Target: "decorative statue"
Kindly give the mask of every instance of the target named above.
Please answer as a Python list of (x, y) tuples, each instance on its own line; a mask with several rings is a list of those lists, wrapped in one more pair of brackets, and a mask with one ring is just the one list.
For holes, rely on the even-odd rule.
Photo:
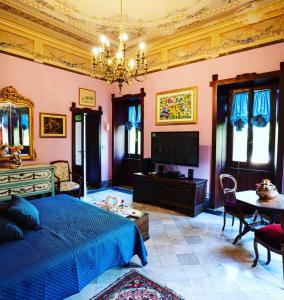
[(21, 166), (22, 162), (22, 160), (19, 154), (23, 148), (23, 146), (21, 145), (17, 145), (11, 146), (8, 144), (2, 144), (4, 145), (0, 145), (0, 156), (2, 157), (6, 157), (9, 151), (9, 149), (11, 153), (9, 157), (10, 167), (15, 168)]

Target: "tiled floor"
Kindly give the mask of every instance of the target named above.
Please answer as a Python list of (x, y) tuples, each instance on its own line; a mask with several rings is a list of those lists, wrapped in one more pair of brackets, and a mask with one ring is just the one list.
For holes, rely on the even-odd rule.
[(269, 266), (265, 266), (266, 252), (260, 245), (260, 262), (256, 268), (251, 267), (254, 256), (253, 247), (253, 234), (248, 234), (236, 245), (232, 245), (233, 238), (237, 235), (238, 227), (237, 220), (232, 228), (228, 221), (224, 234), (221, 233), (222, 217), (206, 213), (200, 214), (194, 219), (172, 211), (147, 205), (134, 204), (134, 208), (140, 209), (150, 213), (150, 239), (146, 243), (149, 261), (148, 265), (143, 268), (137, 266), (139, 259), (135, 256), (132, 267), (124, 268), (115, 268), (107, 271), (86, 287), (82, 292), (67, 299), (72, 300), (89, 299), (132, 268), (137, 268), (137, 270), (149, 277), (173, 289), (185, 298), (190, 300), (219, 299), (241, 300), (245, 299), (270, 300), (279, 300), (284, 299), (284, 283), (282, 279), (282, 263), (280, 255), (272, 255), (272, 260)]

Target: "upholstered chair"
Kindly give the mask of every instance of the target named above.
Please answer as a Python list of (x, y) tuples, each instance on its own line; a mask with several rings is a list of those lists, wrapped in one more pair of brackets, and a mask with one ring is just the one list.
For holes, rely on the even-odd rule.
[(255, 230), (254, 246), (255, 254), (255, 259), (252, 266), (255, 267), (257, 264), (259, 259), (258, 244), (260, 244), (267, 249), (267, 260), (266, 264), (268, 265), (270, 263), (271, 259), (271, 251), (276, 253), (282, 255), (283, 281), (284, 279), (284, 213), (281, 213), (280, 218), (280, 220), (281, 224), (271, 224)]
[(234, 224), (234, 219), (235, 217), (239, 219), (239, 233), (240, 235), (242, 231), (243, 221), (246, 218), (250, 218), (254, 216), (255, 217), (256, 216), (255, 211), (254, 209), (246, 207), (240, 207), (236, 199), (235, 194), (237, 190), (237, 182), (235, 178), (231, 175), (229, 174), (221, 174), (219, 177), (222, 194), (223, 199), (224, 211), (224, 215), (222, 231), (224, 231), (226, 223), (226, 215), (228, 214), (232, 216), (232, 227)]
[[(81, 193), (81, 189), (82, 177), (76, 174), (71, 172), (70, 170), (68, 161), (62, 160), (59, 160), (49, 163), (54, 166), (55, 182), (56, 191), (58, 194), (63, 193), (72, 195), (72, 196), (80, 198)], [(72, 180), (76, 177), (76, 181), (72, 181), (70, 175), (72, 175)]]

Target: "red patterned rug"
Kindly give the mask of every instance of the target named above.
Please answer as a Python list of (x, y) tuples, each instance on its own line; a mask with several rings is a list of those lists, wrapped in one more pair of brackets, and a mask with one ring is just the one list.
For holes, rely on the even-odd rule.
[(182, 297), (178, 296), (175, 292), (160, 284), (144, 276), (135, 270), (132, 270), (126, 274), (108, 287), (100, 293), (92, 298), (91, 300), (184, 300)]

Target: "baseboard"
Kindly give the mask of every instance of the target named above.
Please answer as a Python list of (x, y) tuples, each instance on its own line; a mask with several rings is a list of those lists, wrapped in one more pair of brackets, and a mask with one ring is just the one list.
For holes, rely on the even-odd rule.
[(110, 188), (112, 185), (112, 180), (103, 180), (101, 183), (101, 188)]

